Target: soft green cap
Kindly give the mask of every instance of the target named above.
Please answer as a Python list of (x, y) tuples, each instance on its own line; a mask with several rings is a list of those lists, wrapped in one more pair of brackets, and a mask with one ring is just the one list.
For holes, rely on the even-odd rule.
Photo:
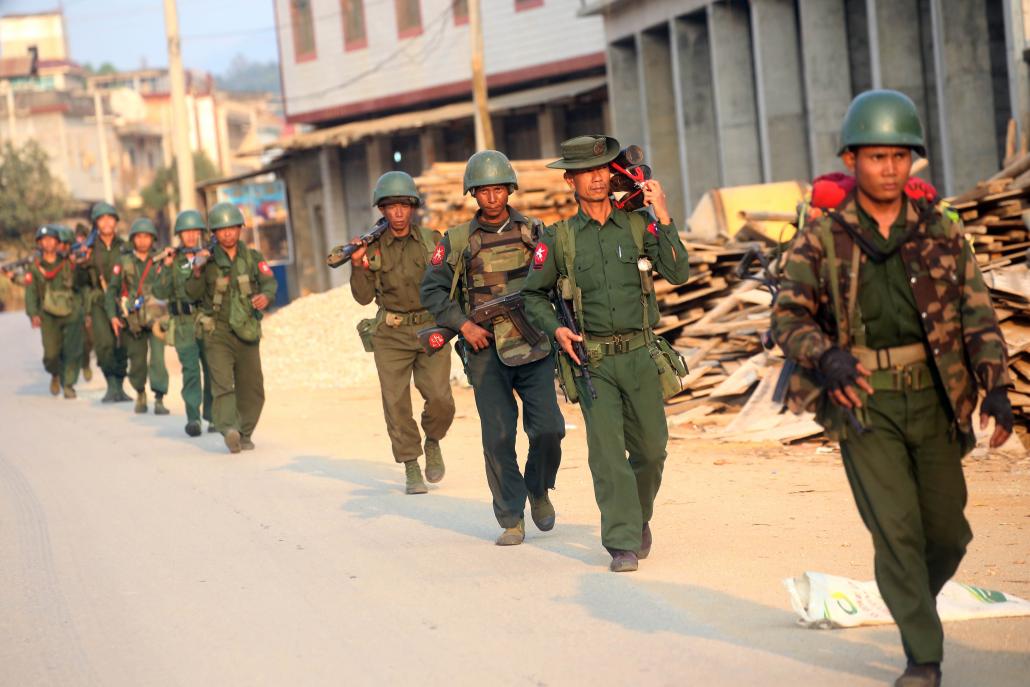
[(406, 198), (410, 200), (412, 205), (416, 207), (421, 206), (421, 198), (413, 178), (408, 174), (402, 171), (390, 171), (382, 175), (378, 180), (374, 188), (372, 202), (373, 206), (378, 206), (385, 200), (391, 198)]
[(220, 202), (212, 207), (208, 214), (208, 228), (212, 231), (219, 229), (245, 225), (245, 219), (242, 212), (233, 204), (229, 202)]
[(179, 213), (176, 219), (174, 227), (174, 233), (178, 234), (184, 231), (193, 230), (206, 230), (206, 224), (200, 212), (196, 210), (187, 210)]
[(464, 173), (463, 193), (468, 193), (481, 186), (508, 185), (514, 190), (518, 189), (517, 175), (510, 161), (503, 153), (493, 150), (483, 150), (472, 155), (467, 162)]
[(91, 222), (96, 222), (97, 219), (105, 215), (112, 215), (116, 220), (120, 218), (115, 207), (107, 202), (102, 201), (95, 203), (92, 207), (90, 216), (91, 218)]
[(620, 144), (615, 138), (604, 135), (585, 135), (566, 140), (561, 145), (561, 159), (546, 165), (554, 169), (575, 170), (590, 169), (608, 164), (620, 154)]
[(157, 239), (157, 232), (153, 222), (148, 218), (142, 217), (135, 220), (132, 224), (128, 235), (130, 239), (137, 234), (148, 234)]
[(877, 145), (907, 147), (912, 149), (918, 154), (925, 157), (926, 153), (923, 129), (916, 106), (909, 97), (898, 91), (883, 89), (863, 92), (854, 98), (848, 109), (843, 122), (838, 156), (851, 147)]

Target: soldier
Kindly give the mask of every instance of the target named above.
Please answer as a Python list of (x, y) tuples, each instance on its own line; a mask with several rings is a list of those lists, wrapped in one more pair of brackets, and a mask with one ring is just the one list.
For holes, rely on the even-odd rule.
[(154, 415), (167, 415), (169, 412), (162, 402), (168, 388), (168, 374), (164, 360), (164, 342), (157, 331), (160, 311), (152, 290), (158, 280), (159, 264), (155, 264), (155, 256), (151, 251), (158, 234), (152, 220), (140, 218), (133, 222), (128, 235), (134, 252), (123, 255), (112, 271), (112, 278), (106, 291), (106, 310), (115, 336), (119, 337), (124, 328), (129, 332), (122, 338), (129, 360), (129, 380), (137, 394), (134, 411), (139, 414), (147, 412), (146, 384), (149, 376), (151, 389), (155, 394)]
[[(81, 366), (81, 373), (86, 382), (92, 381), (93, 373), (90, 363), (91, 355), (93, 349), (92, 319), (88, 311), (91, 290), (87, 281), (83, 286), (80, 293), (84, 308), (83, 329), (83, 352)], [(76, 227), (74, 240), (79, 243), (83, 243), (88, 235), (88, 229), (80, 222)], [(73, 252), (71, 256), (72, 261), (77, 264), (85, 262), (85, 256)]]
[[(576, 216), (549, 226), (536, 250), (524, 292), (531, 321), (550, 335), (574, 362), (581, 362), (573, 352), (573, 342), (585, 341), (596, 398), (592, 398), (582, 376), (574, 380), (587, 428), (589, 460), (597, 503), (601, 512), (602, 543), (613, 557), (609, 568), (614, 572), (636, 571), (639, 558), (647, 558), (653, 538), (649, 524), (664, 465), (668, 435), (664, 409), (662, 375), (674, 374), (666, 366), (672, 349), (651, 330), (660, 318), (651, 282), (651, 264), (672, 284), (681, 284), (688, 278), (688, 256), (668, 211), (665, 196), (659, 181), (652, 179), (642, 183), (644, 201), (653, 211), (658, 221), (649, 221), (644, 214), (614, 209), (609, 194), (611, 173), (608, 164), (619, 154), (619, 143), (609, 136), (581, 136), (563, 142), (561, 159), (547, 166), (565, 170), (565, 180), (576, 193), (580, 208)], [(548, 297), (560, 279), (567, 280), (576, 305), (581, 336), (560, 325)]]
[[(479, 325), (471, 319), (474, 311), (495, 298), (521, 292), (542, 224), (537, 220), (525, 216), (508, 205), (509, 196), (519, 187), (515, 171), (501, 152), (486, 150), (471, 156), (464, 172), (464, 193), (472, 193), (480, 209), (470, 221), (449, 229), (433, 256), (421, 286), (422, 302), (440, 325), (460, 332), (459, 348), (479, 411), (487, 480), (492, 494), (494, 514), (503, 531), (495, 542), (502, 546), (522, 544), (525, 536), (524, 511), (528, 495), (533, 521), (542, 532), (554, 528), (556, 515), (547, 491), (554, 488), (565, 424), (557, 403), (553, 374), (554, 362), (549, 341), (526, 321), (522, 305)], [(519, 469), (515, 448), (518, 414), (515, 393), (523, 400), (524, 429), (530, 441), (524, 476)]]
[(255, 449), (252, 436), (264, 404), (264, 390), (259, 348), (261, 315), (275, 297), (277, 282), (260, 252), (238, 243), (245, 220), (242, 213), (233, 203), (223, 202), (212, 207), (208, 214), (208, 227), (218, 241), (212, 256), (202, 267), (196, 266), (186, 285), (186, 297), (193, 301), (202, 301), (197, 323), (201, 328), (211, 379), (213, 400), (212, 413), (215, 424), (231, 453)]
[(442, 481), (445, 471), (440, 443), (453, 421), (455, 407), (449, 383), (450, 369), (449, 349), (431, 358), (419, 344), (417, 329), (432, 322), (432, 316), (421, 306), (418, 286), (440, 239), (440, 233), (412, 224), (412, 214), (421, 201), (413, 179), (404, 172), (392, 171), (380, 176), (373, 193), (373, 203), (389, 222), (389, 229), (373, 247), (361, 246), (352, 256), (351, 290), (356, 302), (365, 305), (374, 299), (379, 309), (371, 332), (375, 364), (379, 376), (384, 414), (395, 460), (405, 465), (407, 494), (423, 494), (428, 492), (417, 458), (424, 452), (420, 434), (412, 415), (410, 388), (412, 380), (425, 401), (421, 419), (426, 459), (425, 478), (432, 483)]
[(86, 303), (86, 315), (91, 322), (94, 346), (99, 366), (104, 374), (108, 388), (102, 399), (102, 403), (123, 402), (133, 400), (122, 390), (127, 368), (127, 355), (124, 347), (112, 328), (106, 307), (106, 293), (113, 276), (113, 269), (120, 259), (125, 242), (122, 238), (116, 235), (116, 228), (119, 217), (115, 208), (107, 202), (97, 202), (91, 210), (91, 221), (97, 230), (97, 236), (93, 246), (87, 252), (86, 264), (88, 265), (89, 285), (85, 293)]
[(867, 91), (854, 99), (844, 119), (839, 155), (854, 175), (854, 186), (837, 206), (808, 221), (791, 246), (773, 316), (773, 332), (784, 353), (798, 363), (787, 400), (794, 411), (811, 409), (832, 437), (839, 439), (845, 471), (862, 518), (873, 539), (877, 585), (899, 628), (908, 664), (896, 687), (920, 687), (940, 685), (943, 635), (935, 597), (957, 568), (973, 535), (962, 511), (968, 497), (960, 460), (974, 445), (972, 418), (979, 386), (987, 393), (981, 406), (980, 427), (986, 430), (989, 416), (996, 420), (990, 446), (1000, 446), (1012, 431), (1013, 415), (1006, 391), (1009, 381), (1004, 344), (987, 290), (956, 213), (943, 203), (936, 204), (932, 186), (908, 183), (914, 153), (925, 155), (923, 128), (912, 100), (893, 90)]
[(37, 230), (35, 237), (40, 252), (24, 276), (26, 314), (30, 317), (32, 327), (41, 329), (44, 353), (43, 362), (45, 369), (51, 374), (50, 393), (56, 396), (63, 390), (64, 399), (76, 399), (74, 386), (78, 378), (82, 346), (81, 330), (83, 313), (81, 299), (78, 292), (83, 282), (83, 275), (59, 250), (66, 228), (55, 225), (45, 225)]
[(153, 293), (156, 298), (167, 301), (170, 317), (166, 340), (174, 346), (182, 369), (183, 386), (182, 393), (187, 415), (186, 434), (192, 437), (201, 435), (201, 417), (209, 422), (209, 432), (216, 431), (211, 420), (212, 394), (209, 379), (209, 370), (203, 342), (195, 321), (199, 313), (199, 302), (186, 294), (186, 282), (192, 275), (195, 264), (203, 265), (211, 254), (200, 244), (207, 225), (197, 210), (185, 210), (177, 216), (174, 229), (182, 244), (180, 248), (166, 251)]

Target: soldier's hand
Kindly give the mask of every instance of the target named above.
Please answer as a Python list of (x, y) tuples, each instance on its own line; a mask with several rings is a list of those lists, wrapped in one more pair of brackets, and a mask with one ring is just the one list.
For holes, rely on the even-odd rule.
[(349, 242), (353, 245), (358, 245), (359, 247), (351, 255), (350, 259), (353, 267), (365, 267), (365, 261), (364, 261), (367, 251), (367, 246), (359, 237)]
[(111, 319), (111, 326), (113, 330), (114, 334), (116, 338), (118, 337), (122, 328), (122, 321), (116, 317)]
[(32, 328), (41, 328), (41, 317), (37, 315), (31, 317), (31, 324)]
[(863, 404), (855, 386), (870, 395), (875, 393), (868, 380), (872, 373), (866, 368), (850, 353), (839, 348), (834, 347), (827, 350), (819, 360), (819, 369), (824, 378), (824, 384), (834, 402), (847, 409), (861, 408)]
[(175, 251), (172, 247), (165, 248), (163, 259), (163, 263), (165, 267), (171, 267), (173, 263), (175, 255)]
[(269, 303), (269, 297), (263, 294), (257, 294), (251, 297), (251, 303), (254, 308), (260, 311), (264, 310), (268, 307)]
[(462, 325), (460, 331), (465, 340), (471, 345), (474, 351), (479, 351), (488, 348), (493, 335), (491, 332), (469, 320)]
[(980, 423), (981, 432), (988, 428), (989, 418), (995, 418), (995, 429), (989, 444), (991, 448), (998, 448), (1007, 441), (1012, 432), (1014, 424), (1013, 410), (1004, 387), (997, 387), (988, 393), (981, 404)]
[(671, 223), (671, 217), (668, 210), (666, 195), (659, 181), (655, 179), (650, 179), (642, 182), (640, 187), (643, 192), (644, 205), (654, 208), (655, 215), (659, 222), (666, 225)]
[(583, 341), (583, 336), (573, 333), (571, 329), (567, 327), (559, 327), (554, 334), (555, 339), (561, 348), (578, 366), (584, 364), (575, 353), (573, 343)]

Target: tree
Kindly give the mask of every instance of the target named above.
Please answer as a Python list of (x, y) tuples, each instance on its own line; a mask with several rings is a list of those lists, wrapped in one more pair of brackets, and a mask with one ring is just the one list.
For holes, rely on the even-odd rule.
[(48, 154), (35, 140), (30, 140), (19, 148), (15, 148), (8, 140), (0, 151), (0, 234), (5, 238), (19, 238), (31, 244), (33, 233), (40, 225), (61, 220), (70, 209), (71, 199), (62, 182), (50, 174)]
[(229, 92), (246, 93), (260, 92), (281, 93), (279, 66), (275, 61), (263, 62), (251, 61), (241, 54), (237, 54), (232, 60), (224, 73), (216, 77), (216, 84), (218, 88)]
[[(141, 194), (144, 208), (151, 213), (157, 213), (162, 211), (170, 204), (179, 207), (178, 183), (175, 157), (167, 166), (161, 168), (156, 172), (154, 180), (142, 190)], [(202, 151), (193, 151), (194, 176), (197, 183), (216, 177), (219, 172), (208, 156)]]

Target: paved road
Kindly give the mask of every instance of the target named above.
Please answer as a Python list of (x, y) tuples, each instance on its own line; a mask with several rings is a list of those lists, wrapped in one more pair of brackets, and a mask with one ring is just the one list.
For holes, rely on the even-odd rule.
[[(570, 486), (559, 493), (560, 527), (511, 550), (490, 545), (497, 529), (491, 517), (476, 443), (478, 427), (466, 395), (459, 399), (459, 424), (445, 446), (450, 458), (448, 479), (428, 496), (406, 497), (398, 488), (401, 472), (388, 458), (374, 389), (337, 397), (315, 393), (275, 394), (256, 437), (258, 452), (229, 457), (217, 435), (188, 440), (176, 398), (170, 418), (135, 417), (129, 404), (101, 406), (99, 381), (83, 386), (78, 401), (50, 398), (39, 361), (40, 346), (20, 314), (0, 315), (0, 424), (0, 685), (371, 685), (398, 684), (513, 685), (877, 685), (892, 679), (901, 660), (893, 628), (820, 633), (794, 628), (778, 580), (786, 569), (765, 562), (783, 541), (758, 551), (749, 522), (741, 538), (704, 520), (717, 506), (692, 514), (690, 498), (678, 499), (673, 471), (662, 517), (696, 519), (705, 539), (673, 547), (669, 537), (656, 539), (655, 555), (638, 574), (618, 576), (606, 572), (581, 451), (582, 434), (570, 429), (570, 458), (560, 478)], [(958, 673), (980, 685), (1027, 684), (1027, 622), (994, 622), (948, 646)], [(724, 494), (711, 503), (733, 499), (732, 479)]]

